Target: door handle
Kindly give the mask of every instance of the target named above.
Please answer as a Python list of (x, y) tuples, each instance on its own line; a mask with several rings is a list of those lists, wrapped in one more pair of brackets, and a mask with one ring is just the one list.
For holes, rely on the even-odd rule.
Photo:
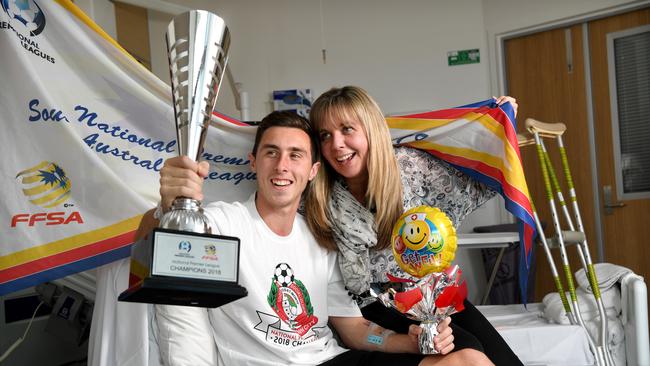
[(625, 206), (626, 204), (622, 202), (613, 202), (612, 199), (612, 187), (608, 185), (604, 186), (603, 185), (604, 206), (606, 215), (610, 215), (613, 213), (613, 209), (616, 208), (620, 208)]

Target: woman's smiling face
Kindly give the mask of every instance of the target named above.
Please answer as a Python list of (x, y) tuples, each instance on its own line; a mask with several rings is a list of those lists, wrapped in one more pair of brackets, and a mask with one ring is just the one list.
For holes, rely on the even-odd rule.
[(353, 118), (347, 117), (341, 117), (337, 118), (328, 118), (323, 124), (319, 130), (319, 136), (321, 147), (321, 153), (330, 166), (339, 174), (347, 180), (359, 179), (363, 179), (367, 178), (368, 140), (364, 129), (361, 122)]

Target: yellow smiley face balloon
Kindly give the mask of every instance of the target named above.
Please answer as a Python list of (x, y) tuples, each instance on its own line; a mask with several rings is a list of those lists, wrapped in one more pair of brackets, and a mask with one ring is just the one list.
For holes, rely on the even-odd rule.
[[(415, 219), (417, 220), (412, 220), (405, 223), (401, 234), (402, 240), (405, 246), (413, 251), (417, 251), (423, 248), (428, 242), (431, 237), (431, 231), (426, 221)], [(417, 217), (417, 214), (411, 214), (415, 217)]]
[(439, 272), (447, 268), (454, 259), (457, 246), (457, 239), (455, 229), (447, 215), (439, 209), (426, 206), (419, 206), (406, 211), (399, 219), (392, 230), (392, 243), (393, 253), (398, 264), (404, 271), (415, 277), (422, 277), (433, 272)]

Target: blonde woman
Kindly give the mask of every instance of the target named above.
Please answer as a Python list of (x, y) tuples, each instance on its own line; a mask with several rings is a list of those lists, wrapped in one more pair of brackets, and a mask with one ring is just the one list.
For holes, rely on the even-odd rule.
[[(339, 263), (346, 287), (362, 308), (364, 317), (387, 328), (406, 333), (411, 322), (399, 314), (371, 301), (368, 292), (371, 283), (388, 282), (387, 273), (404, 277), (393, 257), (390, 245), (390, 237), (393, 226), (405, 209), (422, 205), (435, 206), (446, 212), (456, 226), (471, 212), (495, 195), (493, 191), (447, 164), (425, 152), (406, 147), (393, 148), (387, 124), (377, 103), (361, 88), (352, 86), (330, 89), (315, 101), (310, 114), (323, 160), (321, 169), (305, 199), (305, 213), (310, 228), (320, 245), (339, 251)], [(520, 361), (498, 333), (474, 306), (466, 301), (466, 309), (452, 317), (455, 349), (472, 348), (484, 352), (495, 365), (521, 365)], [(512, 97), (499, 97), (497, 103), (511, 102), (516, 112), (517, 102)]]

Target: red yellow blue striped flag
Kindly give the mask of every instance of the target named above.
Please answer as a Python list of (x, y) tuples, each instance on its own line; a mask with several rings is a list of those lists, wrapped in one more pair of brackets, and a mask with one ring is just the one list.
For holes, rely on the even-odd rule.
[(513, 108), (508, 102), (498, 107), (494, 98), (485, 101), (454, 108), (386, 118), (394, 144), (400, 146), (408, 146), (423, 150), (451, 164), (461, 171), (495, 190), (504, 198), (506, 209), (517, 218), (521, 245), (519, 281), (523, 302), (526, 300), (528, 278), (534, 238), (537, 234), (532, 210), (531, 201), (524, 174), (516, 134), (516, 123)]

